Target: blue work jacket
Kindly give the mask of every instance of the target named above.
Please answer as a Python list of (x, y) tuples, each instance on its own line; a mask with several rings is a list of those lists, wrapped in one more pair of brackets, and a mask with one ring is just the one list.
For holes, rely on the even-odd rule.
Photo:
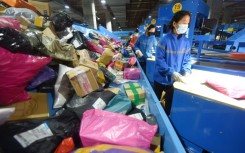
[(156, 61), (154, 75), (154, 80), (159, 83), (165, 85), (172, 85), (174, 81), (171, 76), (172, 76), (173, 72), (177, 72), (183, 75), (183, 74), (187, 73), (191, 73), (191, 48), (189, 40), (183, 35), (179, 36), (179, 37), (171, 32), (168, 33), (168, 34), (161, 38), (156, 48)]
[(157, 41), (154, 35), (150, 36), (146, 36), (146, 34), (144, 34), (140, 36), (137, 40), (134, 46), (135, 46), (135, 50), (140, 50), (142, 52), (143, 56), (142, 58), (139, 58), (140, 63), (141, 62), (145, 62), (147, 58), (152, 57), (152, 52), (156, 50), (157, 42)]

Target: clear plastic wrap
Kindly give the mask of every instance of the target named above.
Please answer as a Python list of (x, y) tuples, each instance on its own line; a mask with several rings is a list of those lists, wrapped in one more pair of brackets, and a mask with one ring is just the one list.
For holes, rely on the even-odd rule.
[(38, 14), (33, 11), (29, 9), (25, 8), (19, 8), (11, 7), (9, 8), (8, 8), (4, 11), (2, 12), (3, 16), (10, 18), (17, 19), (21, 16), (23, 16), (27, 19), (32, 22), (34, 22), (35, 18), (37, 15)]

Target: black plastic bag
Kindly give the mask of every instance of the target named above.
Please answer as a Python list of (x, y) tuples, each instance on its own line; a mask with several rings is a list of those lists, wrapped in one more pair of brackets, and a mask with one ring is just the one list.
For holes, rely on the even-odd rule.
[(106, 105), (109, 103), (109, 102), (116, 94), (110, 91), (96, 91), (89, 94), (85, 97), (82, 98), (75, 95), (74, 96), (66, 105), (67, 107), (71, 109), (76, 113), (78, 117), (82, 119), (82, 117), (83, 113), (87, 110), (94, 109), (94, 106), (93, 106), (98, 99), (101, 98)]
[(72, 18), (65, 13), (61, 12), (62, 13), (54, 14), (55, 15), (51, 16), (51, 19), (54, 25), (55, 29), (57, 32), (65, 30), (67, 27), (71, 27), (73, 23)]
[[(77, 147), (80, 147), (81, 141), (80, 143), (79, 135), (80, 119), (76, 116), (74, 112), (68, 109), (67, 109), (59, 116), (49, 119), (43, 121), (39, 120), (33, 121), (28, 121), (17, 123), (11, 123), (3, 125), (0, 128), (0, 133), (1, 137), (0, 142), (0, 148), (2, 148), (3, 152), (6, 153), (53, 153), (57, 147), (63, 139), (69, 137), (73, 137), (77, 145)], [(44, 123), (46, 123), (51, 131), (52, 131), (53, 135), (45, 138), (40, 139), (32, 143), (28, 146), (24, 148), (21, 145), (14, 137), (14, 135), (31, 130), (39, 126)]]
[(22, 33), (14, 29), (12, 29), (8, 27), (3, 27), (5, 28), (0, 28), (0, 47), (2, 47), (14, 53), (20, 53), (34, 55), (37, 53), (35, 52), (34, 52), (30, 42), (28, 38)]
[(68, 43), (73, 44), (75, 48), (80, 50), (83, 49), (87, 49), (87, 42), (88, 42), (87, 38), (83, 35), (84, 34), (78, 31), (74, 31), (76, 32), (73, 32), (73, 38), (69, 41), (68, 42)]
[(131, 115), (140, 113), (143, 118), (143, 119), (145, 122), (147, 118), (144, 112), (140, 109), (134, 107), (131, 111), (126, 114), (127, 115)]

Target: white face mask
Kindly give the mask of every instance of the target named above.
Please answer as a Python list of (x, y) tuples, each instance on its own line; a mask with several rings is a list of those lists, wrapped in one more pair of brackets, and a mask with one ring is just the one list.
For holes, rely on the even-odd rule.
[(140, 35), (137, 33), (135, 33), (134, 36), (138, 37)]
[(177, 34), (183, 34), (187, 32), (188, 28), (188, 24), (179, 24), (177, 29), (176, 30)]

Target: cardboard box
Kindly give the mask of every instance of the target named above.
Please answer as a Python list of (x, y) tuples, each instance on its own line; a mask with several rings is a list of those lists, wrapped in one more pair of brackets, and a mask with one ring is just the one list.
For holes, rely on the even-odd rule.
[(32, 99), (26, 101), (13, 104), (6, 107), (5, 108), (11, 107), (15, 107), (15, 111), (10, 117), (8, 120), (9, 121), (22, 120), (38, 118), (47, 118), (49, 117), (48, 100), (48, 94), (46, 93), (29, 93), (32, 98)]
[(90, 69), (90, 68), (82, 66), (77, 66), (79, 67), (74, 68), (66, 73), (71, 83), (77, 94), (77, 95), (82, 97), (98, 89), (99, 87), (94, 75)]
[(51, 11), (50, 6), (48, 2), (41, 2), (30, 0), (28, 0), (28, 3), (35, 7), (42, 15), (46, 16), (50, 16), (51, 15)]
[(118, 94), (118, 93), (120, 90), (120, 88), (107, 88), (103, 90), (108, 90), (116, 94)]
[(161, 151), (161, 135), (158, 134), (154, 136), (150, 145), (150, 149), (156, 153), (160, 153)]
[(28, 28), (32, 23), (27, 19), (23, 16), (20, 16), (17, 20), (21, 22), (19, 23), (23, 26)]
[(79, 61), (79, 66), (84, 66), (90, 68), (94, 75), (95, 76), (96, 76), (99, 69), (98, 65), (99, 64), (88, 59), (82, 58), (80, 58)]
[(132, 102), (133, 104), (137, 106), (138, 105), (145, 103), (145, 93), (143, 89), (142, 89), (138, 83), (129, 83), (131, 84), (126, 84), (125, 83), (124, 88), (128, 97)]

